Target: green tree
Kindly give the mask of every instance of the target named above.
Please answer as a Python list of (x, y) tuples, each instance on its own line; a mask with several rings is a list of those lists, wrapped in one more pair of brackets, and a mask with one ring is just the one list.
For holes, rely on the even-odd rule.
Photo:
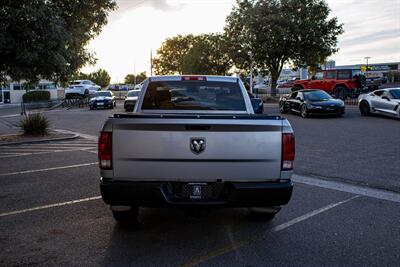
[[(127, 74), (124, 79), (124, 83), (127, 84), (135, 84), (135, 75), (133, 74)], [(147, 77), (146, 72), (142, 72), (136, 75), (136, 84), (138, 84), (145, 80)]]
[(225, 41), (224, 36), (220, 34), (204, 34), (195, 37), (192, 46), (184, 57), (183, 60), (183, 74), (194, 74), (217, 75), (226, 75), (232, 66), (231, 60), (230, 60), (227, 52), (228, 48)]
[(104, 69), (99, 69), (99, 70), (88, 75), (89, 77), (88, 79), (95, 83), (103, 88), (109, 85), (110, 83), (111, 78), (107, 71), (103, 70)]
[(25, 79), (32, 83), (42, 78), (54, 80), (66, 81), (82, 67), (86, 64), (95, 62), (94, 56), (85, 48), (89, 41), (99, 34), (102, 28), (107, 22), (107, 14), (116, 7), (115, 0), (34, 0), (26, 1), (4, 0), (0, 6), (0, 78), (10, 77), (15, 80)]
[(254, 62), (257, 68), (263, 70), (268, 70), (271, 76), (272, 84), (272, 94), (276, 94), (276, 87), (278, 78), (283, 67), (287, 63), (291, 63), (296, 66), (315, 65), (337, 51), (337, 36), (343, 33), (343, 25), (338, 23), (337, 17), (329, 18), (330, 10), (325, 0), (238, 0), (236, 5), (226, 19), (225, 33), (230, 47), (229, 53), (236, 66), (241, 69), (249, 69), (250, 62)]
[(156, 75), (183, 74), (183, 65), (184, 59), (190, 49), (193, 45), (195, 37), (192, 35), (178, 35), (171, 38), (167, 38), (162, 44), (160, 48), (157, 51), (157, 56), (153, 61), (153, 65), (154, 71)]
[(227, 53), (228, 48), (226, 44), (224, 36), (220, 34), (205, 34), (197, 36), (191, 35), (179, 35), (165, 40), (162, 45), (157, 51), (157, 55), (152, 64), (157, 75), (176, 74), (198, 74), (219, 75), (223, 75), (228, 72), (232, 65)]

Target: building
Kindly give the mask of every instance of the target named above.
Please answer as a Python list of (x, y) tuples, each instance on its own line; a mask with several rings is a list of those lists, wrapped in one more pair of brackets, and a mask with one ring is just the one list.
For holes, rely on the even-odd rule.
[(368, 66), (365, 64), (345, 65), (339, 66), (335, 66), (334, 60), (333, 62), (333, 66), (332, 64), (328, 64), (329, 62), (323, 66), (323, 69), (351, 69), (360, 70), (365, 73), (369, 76), (387, 76), (387, 72), (393, 71), (400, 72), (400, 62), (382, 63), (378, 63), (368, 64)]
[(40, 80), (37, 86), (32, 88), (27, 85), (25, 81), (20, 81), (16, 82), (14, 81), (8, 80), (5, 85), (0, 86), (0, 104), (14, 103), (14, 104), (22, 102), (22, 98), (25, 93), (29, 90), (45, 90), (50, 92), (51, 101), (52, 100), (60, 99), (64, 97), (64, 89), (60, 87), (55, 83), (51, 81), (45, 80)]

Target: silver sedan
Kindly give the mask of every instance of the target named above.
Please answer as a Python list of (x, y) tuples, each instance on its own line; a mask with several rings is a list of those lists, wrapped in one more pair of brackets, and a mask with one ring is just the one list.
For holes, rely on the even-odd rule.
[(362, 115), (367, 116), (371, 114), (380, 114), (388, 116), (400, 118), (400, 88), (388, 88), (386, 89), (382, 89), (376, 90), (370, 93), (360, 95), (358, 99), (358, 103), (359, 109)]

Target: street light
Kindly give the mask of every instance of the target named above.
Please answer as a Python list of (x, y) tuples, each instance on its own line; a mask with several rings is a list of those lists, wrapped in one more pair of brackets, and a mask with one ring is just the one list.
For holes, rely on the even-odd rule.
[(366, 59), (366, 74), (368, 72), (369, 64), (369, 59), (372, 58), (368, 56), (363, 58)]
[(249, 51), (248, 54), (249, 56), (251, 61), (250, 66), (250, 93), (253, 93), (253, 55), (251, 51)]

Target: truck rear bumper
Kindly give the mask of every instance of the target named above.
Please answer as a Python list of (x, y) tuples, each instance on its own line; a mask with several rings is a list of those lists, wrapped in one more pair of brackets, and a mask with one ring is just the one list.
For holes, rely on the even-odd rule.
[(187, 183), (148, 182), (135, 182), (105, 181), (103, 180), (100, 184), (101, 195), (105, 203), (111, 205), (152, 207), (193, 205), (216, 206), (245, 207), (253, 207), (276, 206), (284, 205), (288, 203), (291, 197), (293, 186), (292, 181), (280, 182), (235, 182), (215, 184), (211, 185), (219, 190), (217, 196), (194, 199), (190, 197), (177, 197), (175, 189), (175, 185), (179, 185), (179, 189), (186, 188)]

